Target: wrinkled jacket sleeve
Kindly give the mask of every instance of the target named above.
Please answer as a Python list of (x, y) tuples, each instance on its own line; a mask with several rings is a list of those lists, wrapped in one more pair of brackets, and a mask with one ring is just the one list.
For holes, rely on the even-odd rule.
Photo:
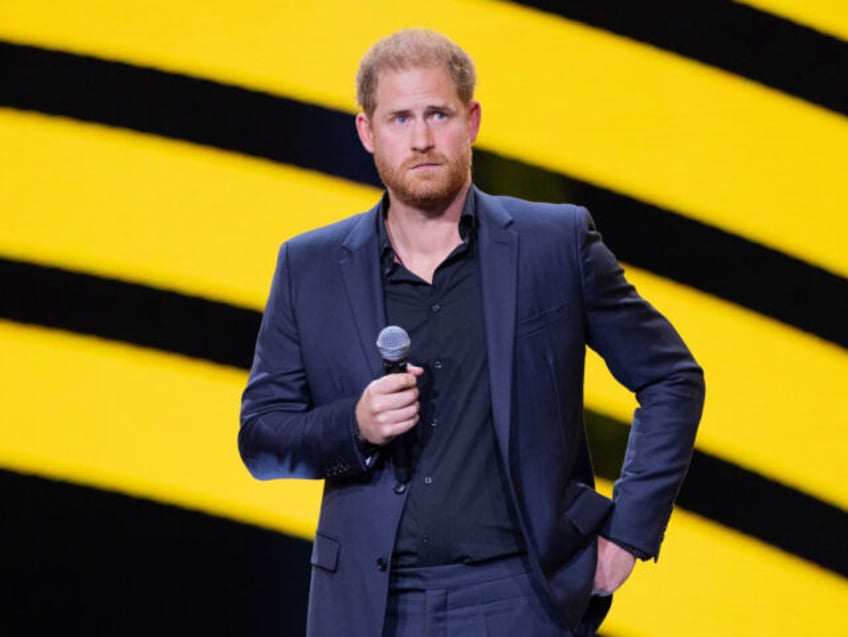
[(601, 355), (614, 377), (635, 394), (639, 406), (634, 413), (621, 474), (614, 487), (614, 508), (603, 534), (647, 556), (656, 557), (676, 497), (689, 465), (704, 401), (705, 386), (702, 370), (672, 325), (636, 292), (624, 277), (623, 270), (607, 247), (603, 244), (590, 216), (585, 212), (586, 233), (579, 233), (584, 302), (588, 345)]
[[(260, 479), (287, 478), (326, 478), (357, 474), (367, 470), (365, 459), (355, 445), (355, 406), (358, 396), (342, 397), (323, 404), (315, 404), (310, 386), (310, 379), (304, 364), (304, 348), (311, 345), (303, 342), (297, 309), (297, 273), (291, 266), (291, 245), (285, 243), (280, 250), (271, 288), (258, 335), (252, 368), (242, 399), (238, 445), (243, 460), (252, 475)], [(313, 343), (317, 347), (324, 343)]]

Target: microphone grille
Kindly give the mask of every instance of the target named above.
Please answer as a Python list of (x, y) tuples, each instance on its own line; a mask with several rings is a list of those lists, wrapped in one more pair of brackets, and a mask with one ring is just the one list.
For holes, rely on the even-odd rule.
[(379, 351), (384, 360), (395, 362), (403, 361), (406, 357), (410, 348), (411, 342), (410, 338), (406, 331), (401, 327), (392, 325), (386, 327), (379, 333), (376, 344)]

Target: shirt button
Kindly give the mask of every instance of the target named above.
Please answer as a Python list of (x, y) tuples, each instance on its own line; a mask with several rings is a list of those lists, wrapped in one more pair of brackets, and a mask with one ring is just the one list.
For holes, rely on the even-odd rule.
[(377, 559), (377, 569), (382, 572), (386, 571), (388, 567), (387, 561), (383, 558), (382, 557)]
[(432, 312), (436, 313), (440, 311), (441, 307), (439, 304), (433, 304), (431, 308)]
[(426, 476), (424, 479), (425, 484), (429, 485), (432, 484), (433, 480), (431, 476)]
[(441, 360), (437, 360), (433, 363), (435, 369), (441, 369), (443, 366), (443, 364)]
[(439, 425), (439, 421), (438, 418), (433, 418), (430, 424), (432, 428), (433, 427), (437, 427)]

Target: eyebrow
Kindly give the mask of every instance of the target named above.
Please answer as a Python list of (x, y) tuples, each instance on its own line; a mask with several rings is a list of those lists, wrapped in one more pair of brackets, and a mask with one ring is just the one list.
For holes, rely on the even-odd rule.
[[(428, 114), (436, 111), (449, 113), (453, 113), (457, 110), (445, 104), (433, 104), (425, 106), (424, 113)], [(386, 113), (386, 117), (408, 116), (413, 114), (413, 109), (397, 109)]]

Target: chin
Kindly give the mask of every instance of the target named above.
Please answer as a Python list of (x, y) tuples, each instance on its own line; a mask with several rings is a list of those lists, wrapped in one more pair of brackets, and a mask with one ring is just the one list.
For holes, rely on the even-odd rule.
[(452, 188), (443, 187), (439, 188), (417, 189), (414, 190), (406, 189), (396, 193), (398, 198), (406, 204), (436, 216), (440, 216), (448, 205), (453, 202), (460, 192), (461, 188)]

